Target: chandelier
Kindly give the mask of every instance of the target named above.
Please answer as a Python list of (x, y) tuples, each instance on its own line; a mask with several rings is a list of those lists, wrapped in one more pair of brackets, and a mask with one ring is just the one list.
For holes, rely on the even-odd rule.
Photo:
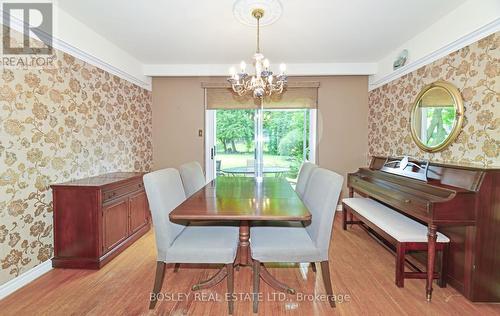
[(287, 77), (285, 74), (286, 68), (286, 64), (280, 64), (280, 75), (274, 75), (270, 68), (270, 64), (269, 60), (264, 58), (264, 56), (260, 51), (260, 20), (264, 15), (264, 10), (259, 8), (252, 10), (252, 15), (257, 21), (257, 47), (256, 52), (253, 56), (253, 64), (255, 68), (255, 75), (250, 76), (246, 71), (246, 64), (243, 60), (240, 65), (240, 70), (239, 74), (233, 66), (230, 70), (231, 77), (227, 79), (230, 83), (234, 92), (240, 96), (243, 96), (252, 93), (254, 98), (262, 99), (265, 96), (270, 96), (273, 94), (281, 94), (287, 83)]

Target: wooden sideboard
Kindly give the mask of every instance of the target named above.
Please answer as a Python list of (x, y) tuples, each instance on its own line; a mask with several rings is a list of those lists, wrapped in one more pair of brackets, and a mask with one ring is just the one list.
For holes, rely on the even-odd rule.
[(54, 257), (52, 261), (53, 267), (64, 268), (80, 268), (99, 269), (150, 229), (150, 213), (142, 179), (143, 173), (125, 172), (116, 172), (99, 176), (51, 185), (53, 192), (54, 218)]

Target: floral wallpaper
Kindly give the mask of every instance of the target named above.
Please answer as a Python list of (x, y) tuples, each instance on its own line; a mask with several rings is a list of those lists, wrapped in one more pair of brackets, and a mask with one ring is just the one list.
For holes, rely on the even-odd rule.
[(0, 69), (0, 281), (0, 285), (53, 256), (52, 202), (50, 184), (115, 171), (148, 171), (152, 163), (152, 124), (151, 109), (152, 97), (150, 92), (64, 53), (58, 52), (55, 67), (48, 69)]
[[(373, 90), (369, 94), (369, 155), (398, 156), (403, 154), (434, 161), (451, 163), (476, 164), (483, 166), (500, 166), (499, 152), (500, 146), (500, 31), (461, 49), (398, 79)], [(411, 109), (417, 95), (424, 86), (438, 80), (445, 80), (455, 85), (462, 94), (465, 108), (465, 118), (462, 131), (453, 144), (441, 152), (429, 153), (420, 150), (414, 142), (411, 136), (409, 121)]]

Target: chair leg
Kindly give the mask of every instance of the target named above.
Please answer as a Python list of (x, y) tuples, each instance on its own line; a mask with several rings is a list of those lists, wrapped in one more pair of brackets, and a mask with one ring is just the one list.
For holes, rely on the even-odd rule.
[(322, 261), (321, 264), (322, 275), (326, 292), (327, 292), (329, 303), (330, 301), (330, 306), (335, 309), (335, 300), (333, 295), (333, 291), (330, 276), (329, 266), (329, 262), (327, 259), (326, 261)]
[(227, 276), (227, 289), (229, 297), (228, 298), (228, 311), (230, 315), (233, 314), (234, 306), (233, 296), (234, 290), (234, 267), (233, 263), (229, 264), (226, 264)]
[(253, 312), (256, 313), (258, 312), (258, 306), (259, 300), (258, 302), (259, 297), (260, 277), (260, 262), (254, 259), (253, 264)]
[(152, 291), (150, 295), (150, 302), (149, 309), (154, 309), (155, 306), (157, 302), (157, 298), (159, 293), (160, 293), (164, 279), (165, 273), (165, 269), (166, 263), (164, 262), (158, 261), (157, 264), (156, 273), (153, 290)]
[(175, 263), (174, 268), (174, 272), (173, 270), (174, 273), (178, 272), (180, 265), (179, 263)]
[(316, 272), (316, 267), (315, 262), (311, 262), (311, 264), (310, 262), (312, 270), (315, 274)]
[(398, 287), (403, 288), (404, 286), (404, 279), (405, 251), (406, 253), (405, 245), (402, 243), (397, 243), (396, 248), (396, 268), (395, 279), (395, 283)]

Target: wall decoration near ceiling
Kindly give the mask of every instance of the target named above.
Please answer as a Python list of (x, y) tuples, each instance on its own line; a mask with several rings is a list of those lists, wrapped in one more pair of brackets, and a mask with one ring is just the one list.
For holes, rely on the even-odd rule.
[(152, 141), (151, 92), (139, 87), (61, 52), (57, 52), (57, 67), (50, 69), (3, 69), (0, 73), (0, 178), (0, 285), (52, 257), (53, 253), (52, 200), (49, 184), (116, 171), (146, 171), (152, 167)]
[[(477, 164), (483, 166), (500, 166), (500, 31), (477, 42), (463, 48), (385, 85), (369, 92), (369, 155), (408, 155), (424, 159), (441, 162), (465, 164)], [(412, 139), (409, 122), (411, 109), (417, 95), (423, 87), (438, 80), (448, 81), (458, 88), (462, 96), (465, 109), (465, 117), (462, 130), (455, 141), (442, 152), (430, 153), (421, 150)]]
[(395, 70), (404, 66), (405, 65), (408, 58), (408, 50), (404, 49), (398, 56), (395, 60), (393, 64), (393, 70)]

